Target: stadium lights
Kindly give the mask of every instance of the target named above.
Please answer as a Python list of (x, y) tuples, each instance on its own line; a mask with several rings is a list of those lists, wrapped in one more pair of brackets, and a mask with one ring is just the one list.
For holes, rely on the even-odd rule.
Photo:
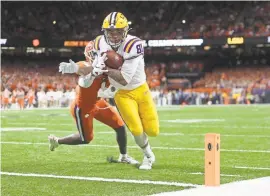
[(32, 41), (32, 45), (36, 47), (40, 45), (40, 43), (39, 39), (35, 39), (33, 40)]
[(202, 45), (203, 41), (203, 39), (176, 39), (172, 40), (149, 40), (148, 45), (150, 47), (161, 47), (178, 46), (198, 46)]
[(182, 20), (182, 23), (185, 24), (187, 22), (184, 20)]
[(56, 21), (54, 19), (53, 24), (56, 24)]
[(1, 44), (1, 45), (5, 45), (7, 41), (7, 39), (2, 39), (0, 40)]
[(130, 21), (129, 20), (128, 25), (131, 25), (133, 23)]

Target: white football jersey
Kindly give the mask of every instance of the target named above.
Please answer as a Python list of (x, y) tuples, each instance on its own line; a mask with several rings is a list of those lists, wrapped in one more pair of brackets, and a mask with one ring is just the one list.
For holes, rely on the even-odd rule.
[[(121, 68), (121, 72), (124, 78), (128, 84), (124, 86), (120, 84), (111, 78), (109, 76), (109, 79), (110, 83), (118, 89), (128, 90), (132, 90), (140, 86), (146, 82), (146, 76), (144, 68), (145, 67), (144, 56), (144, 50), (143, 41), (137, 37), (128, 34), (125, 40), (120, 46), (116, 52), (122, 56), (123, 56), (124, 60), (124, 62)], [(104, 35), (100, 35), (95, 39), (94, 46), (94, 50), (98, 55), (109, 50), (113, 50), (111, 46), (105, 41), (105, 39)]]

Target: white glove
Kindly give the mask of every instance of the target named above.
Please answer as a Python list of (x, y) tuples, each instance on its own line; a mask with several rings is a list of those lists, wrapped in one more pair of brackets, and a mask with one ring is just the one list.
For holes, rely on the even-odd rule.
[(108, 72), (108, 70), (104, 70), (104, 69), (106, 66), (104, 62), (107, 60), (107, 56), (106, 51), (102, 56), (98, 56), (94, 61), (92, 65), (93, 67), (92, 74), (93, 76), (97, 76), (102, 74), (106, 72)]
[(74, 61), (73, 62), (70, 58), (69, 63), (63, 62), (60, 63), (59, 68), (59, 72), (62, 72), (62, 74), (67, 73), (77, 73), (78, 69), (79, 69), (79, 65), (77, 65)]

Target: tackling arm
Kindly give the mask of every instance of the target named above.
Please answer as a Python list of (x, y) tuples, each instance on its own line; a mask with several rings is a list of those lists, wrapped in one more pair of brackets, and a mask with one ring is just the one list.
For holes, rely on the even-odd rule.
[[(79, 75), (86, 75), (92, 72), (93, 68), (90, 64), (89, 62), (84, 61), (80, 61), (75, 64), (79, 65), (78, 71), (76, 73)], [(89, 65), (86, 64), (88, 63)]]

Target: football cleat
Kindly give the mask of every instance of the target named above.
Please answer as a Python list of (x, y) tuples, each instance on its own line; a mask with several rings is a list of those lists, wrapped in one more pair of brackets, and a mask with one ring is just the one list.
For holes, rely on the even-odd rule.
[(50, 151), (54, 151), (56, 147), (57, 148), (59, 146), (58, 139), (57, 137), (53, 135), (49, 135), (48, 137), (49, 143), (49, 147)]
[(139, 169), (146, 170), (151, 170), (152, 168), (152, 164), (156, 163), (155, 162), (155, 156), (153, 152), (151, 150), (150, 155), (150, 157), (148, 157), (145, 155), (144, 154), (144, 158), (140, 167), (139, 168)]
[(121, 154), (120, 153), (118, 160), (119, 163), (125, 163), (133, 165), (139, 164), (139, 162), (133, 158), (129, 156), (128, 155), (124, 156)]
[(144, 170), (151, 170), (152, 168), (153, 160), (152, 159), (145, 156), (144, 157), (142, 164), (139, 166), (139, 169)]

